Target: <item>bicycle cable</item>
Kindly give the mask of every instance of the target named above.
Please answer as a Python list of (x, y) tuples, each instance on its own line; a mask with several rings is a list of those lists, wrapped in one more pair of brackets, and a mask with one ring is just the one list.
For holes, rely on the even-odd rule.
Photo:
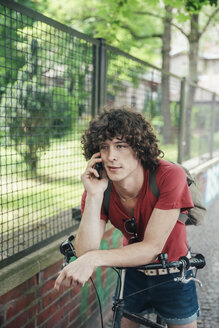
[(126, 299), (133, 296), (143, 292), (147, 290), (149, 290), (156, 287), (160, 286), (173, 281), (172, 279), (170, 280), (168, 280), (162, 283), (157, 284), (153, 286), (142, 289), (136, 292), (130, 294), (126, 296), (121, 299), (118, 300), (114, 303), (113, 308), (117, 305), (119, 304)]
[[(72, 256), (74, 256), (77, 260), (77, 256), (73, 245), (71, 242), (74, 238), (73, 236), (70, 236), (65, 242), (61, 244), (60, 249), (61, 253), (65, 255), (65, 258), (64, 265), (62, 268), (62, 269), (67, 265), (69, 264), (69, 261)], [(92, 278), (90, 277), (89, 279), (91, 282), (95, 291), (98, 303), (100, 315), (101, 324), (101, 328), (104, 328), (103, 322), (103, 318), (102, 307), (100, 297), (97, 290), (96, 286)], [(70, 247), (71, 255), (70, 257), (70, 254), (66, 255), (64, 250), (63, 249), (63, 245), (68, 246)]]
[(100, 315), (101, 324), (101, 328), (104, 328), (103, 323), (103, 318), (102, 307), (100, 298), (95, 284), (92, 278), (90, 276), (90, 280), (94, 288), (98, 302)]
[[(90, 276), (90, 280), (92, 284), (95, 291), (98, 302), (100, 316), (101, 324), (101, 328), (104, 328), (103, 321), (103, 315), (101, 302), (100, 297), (97, 290), (96, 286), (92, 278)], [(117, 269), (112, 267), (112, 268), (119, 276), (119, 280), (121, 286), (121, 277)]]

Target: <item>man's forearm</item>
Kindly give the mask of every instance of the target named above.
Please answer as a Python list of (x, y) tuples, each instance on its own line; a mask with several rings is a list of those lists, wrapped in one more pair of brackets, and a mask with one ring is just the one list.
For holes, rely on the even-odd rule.
[(100, 222), (100, 214), (103, 197), (103, 193), (91, 196), (87, 195), (84, 211), (76, 238), (75, 243), (75, 247), (77, 256), (81, 256), (83, 254), (88, 251), (93, 250), (99, 249), (101, 239), (103, 234), (102, 227), (103, 223)]
[(132, 267), (146, 264), (154, 262), (161, 250), (143, 241), (144, 242), (139, 242), (135, 244), (129, 245), (119, 249), (101, 250), (91, 251), (85, 254), (86, 257), (91, 259), (95, 264), (95, 268), (105, 266), (110, 267), (114, 266), (121, 267)]

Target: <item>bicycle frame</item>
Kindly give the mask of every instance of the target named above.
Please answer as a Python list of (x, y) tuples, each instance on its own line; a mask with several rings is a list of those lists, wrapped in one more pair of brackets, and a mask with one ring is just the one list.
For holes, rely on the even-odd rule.
[[(120, 291), (118, 299), (119, 302), (115, 306), (113, 311), (114, 311), (113, 319), (112, 328), (121, 328), (122, 317), (124, 317), (133, 321), (140, 324), (144, 325), (145, 327), (156, 328), (165, 328), (165, 326), (160, 324), (159, 323), (159, 322), (156, 323), (152, 321), (137, 314), (131, 313), (124, 309), (124, 302), (123, 300), (124, 286), (126, 271), (126, 269), (121, 269), (121, 284)], [(161, 321), (163, 321), (162, 318)]]

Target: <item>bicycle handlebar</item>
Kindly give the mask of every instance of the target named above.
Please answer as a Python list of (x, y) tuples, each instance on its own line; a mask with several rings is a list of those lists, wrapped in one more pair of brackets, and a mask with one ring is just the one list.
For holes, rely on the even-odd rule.
[[(129, 268), (144, 270), (163, 269), (174, 268), (174, 267), (179, 269), (182, 271), (188, 270), (191, 267), (198, 269), (199, 269), (203, 268), (206, 264), (204, 256), (201, 254), (194, 254), (191, 258), (185, 257), (187, 256), (180, 257), (178, 261), (172, 261), (168, 262), (168, 257), (166, 253), (162, 253), (157, 256), (159, 257), (158, 258), (159, 262), (152, 263), (144, 265), (133, 267), (117, 267), (117, 269), (131, 269)], [(73, 244), (71, 242), (74, 238), (74, 236), (71, 236), (60, 245), (60, 251), (64, 256), (65, 254), (65, 260), (66, 258), (65, 265), (69, 263), (71, 257), (76, 256), (76, 255)]]
[(161, 262), (157, 263), (157, 262), (141, 266), (131, 267), (117, 267), (117, 269), (130, 269), (147, 270), (162, 269), (166, 269), (173, 268), (177, 268), (180, 270), (180, 274), (178, 277), (174, 277), (173, 280), (177, 282), (180, 282), (186, 284), (190, 282), (192, 280), (198, 283), (202, 288), (202, 284), (201, 281), (194, 277), (192, 277), (186, 278), (186, 273), (188, 269), (190, 269), (194, 268), (199, 269), (203, 268), (206, 264), (204, 256), (201, 254), (194, 254), (191, 258), (185, 257), (187, 256), (180, 257), (178, 261), (172, 261), (168, 262), (167, 259), (167, 254), (164, 253), (159, 256), (162, 260)]
[(162, 263), (158, 262), (148, 264), (134, 267), (117, 267), (117, 269), (130, 269), (130, 268), (142, 270), (147, 270), (173, 268), (183, 269), (184, 267), (186, 270), (190, 267), (195, 267), (196, 269), (200, 269), (204, 267), (206, 264), (204, 256), (201, 254), (194, 254), (190, 259), (186, 256), (180, 257), (178, 261), (169, 261), (171, 262), (166, 261)]

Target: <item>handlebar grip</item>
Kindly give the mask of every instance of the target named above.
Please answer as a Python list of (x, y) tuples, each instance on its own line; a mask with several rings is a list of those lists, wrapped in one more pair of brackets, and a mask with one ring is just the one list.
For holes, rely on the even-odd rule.
[(206, 263), (204, 256), (201, 254), (196, 254), (195, 256), (190, 259), (189, 258), (190, 266), (197, 268), (198, 269), (204, 268), (203, 267), (207, 264)]

